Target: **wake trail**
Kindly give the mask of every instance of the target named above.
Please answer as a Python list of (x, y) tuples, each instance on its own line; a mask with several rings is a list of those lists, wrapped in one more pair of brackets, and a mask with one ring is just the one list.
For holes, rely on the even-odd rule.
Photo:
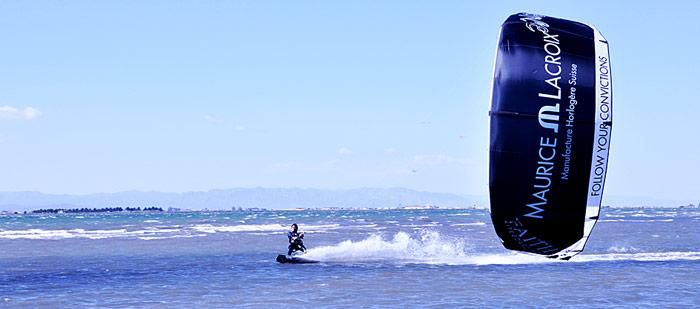
[(618, 252), (598, 254), (580, 254), (567, 261), (557, 260), (535, 255), (510, 252), (480, 253), (469, 252), (468, 246), (458, 239), (448, 238), (443, 236), (436, 232), (425, 232), (415, 238), (404, 232), (398, 232), (389, 239), (385, 239), (378, 235), (372, 235), (365, 239), (357, 241), (346, 240), (335, 245), (312, 248), (302, 257), (329, 263), (370, 263), (466, 265), (511, 265), (534, 264), (573, 263), (608, 262), (623, 261), (691, 261), (700, 260), (700, 252), (648, 252), (622, 253)]

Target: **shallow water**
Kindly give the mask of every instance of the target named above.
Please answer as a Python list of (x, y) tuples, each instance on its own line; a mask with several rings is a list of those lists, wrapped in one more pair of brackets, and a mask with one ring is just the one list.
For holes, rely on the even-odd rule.
[[(599, 307), (622, 306), (692, 306), (700, 303), (700, 256), (700, 209), (608, 209), (603, 210), (584, 253), (566, 262), (509, 252), (503, 249), (491, 226), (488, 211), (481, 210), (305, 211), (46, 215), (0, 216), (0, 304), (8, 306), (115, 307), (229, 307), (233, 306), (266, 307), (286, 305), (316, 307), (481, 306), (562, 306)], [(286, 250), (286, 227), (296, 221), (306, 233), (307, 257), (320, 260), (320, 264), (284, 265), (273, 262), (276, 255)]]

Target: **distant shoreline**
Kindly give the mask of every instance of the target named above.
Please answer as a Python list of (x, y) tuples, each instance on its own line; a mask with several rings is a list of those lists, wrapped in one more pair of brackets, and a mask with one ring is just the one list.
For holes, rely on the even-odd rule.
[[(21, 211), (0, 211), (0, 215), (32, 215), (55, 214), (78, 214), (131, 213), (197, 213), (220, 212), (225, 213), (248, 212), (267, 212), (271, 211), (292, 212), (315, 211), (436, 211), (459, 210), (481, 210), (488, 211), (490, 208), (478, 207), (449, 207), (427, 206), (404, 206), (406, 207), (380, 208), (356, 207), (327, 207), (305, 208), (270, 209), (264, 208), (245, 208), (223, 209), (194, 209), (170, 208), (164, 209), (160, 207), (148, 207), (144, 208), (136, 207), (90, 208), (83, 208), (65, 209), (61, 208), (53, 209), (41, 209)], [(700, 205), (692, 205), (668, 206), (601, 206), (602, 209), (687, 209), (693, 210), (700, 209)]]
[(159, 207), (146, 207), (142, 209), (141, 207), (115, 207), (93, 208), (88, 208), (85, 207), (81, 208), (48, 208), (44, 209), (32, 210), (31, 213), (39, 214), (46, 213), (96, 213), (119, 212), (161, 212), (164, 210)]

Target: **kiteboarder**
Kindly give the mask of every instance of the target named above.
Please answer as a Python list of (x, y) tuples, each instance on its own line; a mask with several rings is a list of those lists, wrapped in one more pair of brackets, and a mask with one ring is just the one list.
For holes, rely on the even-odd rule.
[(287, 234), (289, 243), (288, 250), (288, 255), (292, 255), (292, 253), (298, 251), (305, 252), (306, 248), (303, 243), (304, 232), (298, 232), (298, 225), (295, 223), (291, 225), (291, 229)]

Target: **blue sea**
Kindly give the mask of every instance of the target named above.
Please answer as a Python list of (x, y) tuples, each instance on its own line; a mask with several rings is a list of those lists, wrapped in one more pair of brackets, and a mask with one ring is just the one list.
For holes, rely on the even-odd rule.
[[(0, 215), (0, 307), (52, 308), (211, 307), (273, 308), (278, 307), (346, 308), (369, 307), (587, 307), (692, 307), (700, 305), (700, 208), (604, 208), (584, 252), (569, 261), (560, 261), (504, 250), (496, 236), (487, 210), (403, 210), (178, 212), (73, 214)], [(278, 264), (274, 257), (286, 251), (286, 232), (290, 223), (297, 223), (306, 234), (307, 257), (322, 262), (318, 264)]]

